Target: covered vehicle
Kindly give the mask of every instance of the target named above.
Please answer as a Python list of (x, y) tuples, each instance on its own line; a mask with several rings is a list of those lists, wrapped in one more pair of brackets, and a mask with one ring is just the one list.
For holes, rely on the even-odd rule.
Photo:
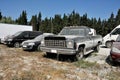
[(43, 34), (38, 36), (35, 38), (31, 40), (27, 40), (23, 42), (22, 41), (22, 46), (23, 50), (28, 51), (32, 50), (33, 51), (38, 50), (39, 52), (40, 48), (41, 41), (45, 36), (49, 36), (54, 34), (52, 33), (43, 33)]
[(120, 62), (120, 34), (117, 38), (117, 39), (114, 43), (113, 41), (112, 47), (110, 53), (110, 59), (112, 62), (113, 63)]

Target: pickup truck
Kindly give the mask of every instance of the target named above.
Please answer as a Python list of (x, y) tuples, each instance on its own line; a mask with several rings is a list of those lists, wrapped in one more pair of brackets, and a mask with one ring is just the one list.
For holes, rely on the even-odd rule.
[(64, 27), (58, 35), (49, 36), (44, 38), (41, 42), (41, 51), (46, 52), (47, 55), (52, 55), (52, 53), (59, 54), (69, 55), (73, 55), (77, 60), (81, 60), (84, 56), (85, 55), (95, 50), (98, 51), (99, 51), (99, 46), (102, 42), (102, 36), (100, 35), (96, 35), (96, 31), (93, 29), (86, 26), (70, 26), (68, 27)]

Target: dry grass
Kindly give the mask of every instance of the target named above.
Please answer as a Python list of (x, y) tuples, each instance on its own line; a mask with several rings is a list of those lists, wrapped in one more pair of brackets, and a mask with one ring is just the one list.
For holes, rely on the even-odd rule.
[[(74, 62), (74, 63), (58, 61), (50, 58), (43, 57), (44, 54), (41, 52), (27, 52), (22, 50), (21, 48), (17, 49), (13, 48), (9, 48), (3, 45), (0, 45), (0, 80), (81, 80), (79, 79), (86, 80), (102, 80), (104, 77), (104, 79), (115, 80), (119, 79), (120, 73), (119, 69), (115, 70), (111, 70), (107, 72), (109, 73), (101, 72), (104, 71), (104, 65), (101, 65), (94, 63), (87, 62), (83, 60), (83, 61)], [(87, 75), (87, 79), (86, 77)]]

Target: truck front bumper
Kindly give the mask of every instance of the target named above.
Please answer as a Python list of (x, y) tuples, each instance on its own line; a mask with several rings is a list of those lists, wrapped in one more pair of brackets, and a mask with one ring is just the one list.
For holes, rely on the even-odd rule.
[(72, 55), (76, 54), (76, 50), (74, 49), (63, 48), (59, 49), (61, 48), (54, 48), (44, 47), (40, 47), (41, 51), (46, 52), (59, 54)]

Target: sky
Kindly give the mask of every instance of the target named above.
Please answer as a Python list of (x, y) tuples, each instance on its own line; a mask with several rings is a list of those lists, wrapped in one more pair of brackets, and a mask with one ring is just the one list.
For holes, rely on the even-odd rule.
[(33, 14), (34, 15), (35, 15), (39, 13), (40, 11), (42, 15), (42, 19), (44, 19), (46, 17), (51, 18), (49, 17), (54, 17), (55, 13), (56, 14), (64, 15), (64, 13), (66, 14), (70, 14), (73, 10), (78, 13), (79, 13), (81, 17), (83, 14), (87, 13), (87, 16), (90, 18), (94, 17), (98, 19), (100, 17), (102, 19), (108, 19), (110, 16), (113, 11), (114, 15), (116, 15), (118, 10), (119, 8), (120, 10), (120, 0), (0, 0), (0, 12), (2, 12), (2, 15), (5, 16), (9, 17), (9, 16), (13, 18), (11, 19), (15, 19), (14, 20), (18, 18), (24, 9), (25, 11), (26, 9), (27, 15), (27, 19), (30, 20)]

